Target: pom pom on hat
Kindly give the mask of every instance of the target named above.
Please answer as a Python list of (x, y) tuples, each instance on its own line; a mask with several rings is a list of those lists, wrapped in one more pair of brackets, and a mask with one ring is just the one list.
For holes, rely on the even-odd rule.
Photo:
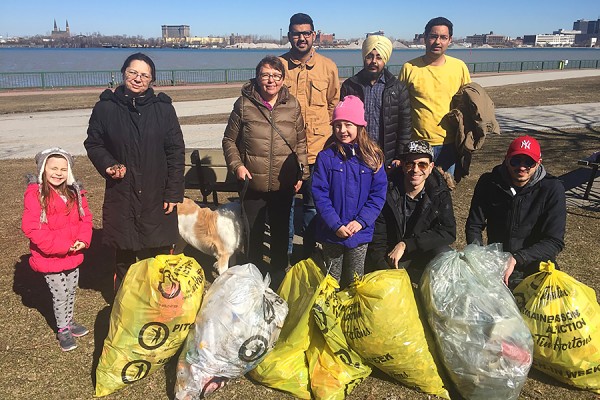
[(362, 56), (364, 60), (367, 55), (374, 49), (380, 54), (385, 64), (387, 64), (391, 56), (393, 46), (391, 41), (387, 37), (380, 35), (370, 35), (363, 41), (362, 48)]
[(364, 105), (359, 97), (353, 95), (349, 95), (340, 101), (334, 110), (331, 125), (340, 120), (348, 121), (358, 126), (366, 126), (367, 124), (365, 117)]

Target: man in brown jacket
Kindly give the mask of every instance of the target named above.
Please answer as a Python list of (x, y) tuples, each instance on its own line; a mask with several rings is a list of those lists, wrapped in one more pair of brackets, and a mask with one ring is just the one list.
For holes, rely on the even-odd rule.
[[(286, 70), (285, 83), (291, 93), (300, 103), (305, 123), (308, 159), (310, 174), (309, 179), (303, 183), (301, 191), (303, 196), (303, 258), (310, 257), (315, 247), (314, 228), (311, 222), (316, 214), (311, 188), (313, 168), (318, 152), (322, 150), (332, 132), (330, 124), (333, 111), (339, 100), (340, 94), (340, 88), (337, 65), (331, 60), (317, 53), (312, 46), (316, 36), (312, 19), (308, 14), (296, 13), (290, 19), (288, 36), (291, 46), (291, 50), (280, 57)], [(293, 236), (293, 206), (290, 223), (290, 248), (287, 252), (291, 253), (291, 240)]]

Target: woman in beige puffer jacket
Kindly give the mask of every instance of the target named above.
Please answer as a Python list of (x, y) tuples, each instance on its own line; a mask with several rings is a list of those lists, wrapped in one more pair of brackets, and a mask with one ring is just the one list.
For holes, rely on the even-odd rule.
[[(287, 266), (288, 226), (293, 197), (301, 187), (302, 181), (299, 176), (298, 160), (303, 166), (302, 175), (305, 180), (308, 176), (306, 142), (303, 119), (298, 101), (291, 95), (283, 84), (285, 76), (285, 68), (277, 57), (267, 56), (257, 65), (255, 77), (243, 86), (241, 96), (235, 103), (229, 119), (222, 143), (225, 158), (229, 169), (241, 181), (249, 178), (249, 187), (242, 204), (249, 226), (249, 238), (248, 261), (258, 266), (264, 272), (269, 272), (272, 280), (271, 287), (276, 288), (283, 277)], [(270, 267), (265, 266), (263, 261), (265, 233), (267, 214), (270, 228)]]

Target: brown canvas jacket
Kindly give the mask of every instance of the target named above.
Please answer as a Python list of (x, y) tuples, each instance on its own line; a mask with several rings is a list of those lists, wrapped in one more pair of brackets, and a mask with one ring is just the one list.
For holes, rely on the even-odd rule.
[(332, 60), (319, 54), (313, 48), (311, 57), (305, 64), (293, 59), (289, 51), (280, 57), (286, 70), (285, 84), (290, 92), (300, 103), (305, 124), (308, 156), (308, 164), (315, 164), (317, 153), (323, 149), (332, 132), (330, 123), (334, 109), (340, 99), (340, 87), (337, 66)]

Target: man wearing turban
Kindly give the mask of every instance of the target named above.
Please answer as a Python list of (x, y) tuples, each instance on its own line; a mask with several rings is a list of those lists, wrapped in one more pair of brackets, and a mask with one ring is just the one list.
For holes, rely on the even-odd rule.
[(408, 90), (385, 66), (389, 60), (392, 52), (392, 42), (384, 36), (378, 35), (370, 35), (364, 41), (362, 47), (363, 69), (342, 84), (340, 97), (343, 98), (348, 95), (359, 96), (365, 105), (365, 116), (367, 123), (367, 131), (371, 138), (379, 144), (384, 153), (386, 167), (390, 168), (392, 163), (397, 165), (405, 144), (410, 140), (412, 132), (410, 99)]

